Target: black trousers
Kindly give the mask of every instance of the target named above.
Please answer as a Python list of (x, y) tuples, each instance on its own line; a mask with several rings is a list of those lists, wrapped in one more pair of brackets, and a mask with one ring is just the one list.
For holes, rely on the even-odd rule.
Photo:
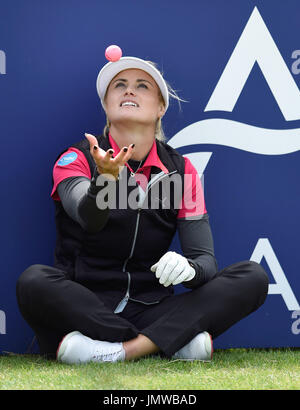
[(130, 300), (123, 312), (116, 314), (101, 301), (92, 291), (69, 279), (64, 271), (45, 265), (32, 265), (23, 272), (17, 283), (17, 298), (20, 310), (24, 318), (36, 334), (41, 354), (54, 358), (60, 341), (67, 333), (76, 330), (93, 339), (114, 342), (124, 342), (143, 334), (153, 341), (160, 349), (163, 355), (170, 357), (200, 332), (207, 331), (215, 338), (221, 334), (234, 324), (260, 307), (265, 300), (268, 290), (268, 277), (261, 265), (250, 261), (244, 261), (233, 264), (218, 272), (217, 277), (205, 284), (191, 291), (170, 296), (162, 300), (159, 304), (151, 305), (144, 305)]

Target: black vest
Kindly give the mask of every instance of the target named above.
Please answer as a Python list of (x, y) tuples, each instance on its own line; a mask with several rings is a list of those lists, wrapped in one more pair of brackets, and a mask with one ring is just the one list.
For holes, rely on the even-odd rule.
[[(150, 176), (151, 180), (148, 186), (148, 191), (143, 206), (138, 209), (120, 209), (117, 198), (117, 209), (110, 209), (109, 218), (103, 229), (96, 233), (90, 233), (82, 229), (80, 225), (68, 216), (60, 201), (55, 201), (57, 237), (55, 253), (55, 266), (67, 272), (71, 279), (92, 290), (109, 308), (116, 309), (121, 300), (130, 299), (146, 304), (158, 303), (161, 299), (173, 292), (173, 288), (160, 285), (154, 273), (150, 272), (150, 267), (159, 260), (162, 255), (168, 251), (176, 230), (176, 222), (178, 210), (178, 195), (174, 195), (174, 191), (183, 192), (184, 171), (185, 165), (184, 158), (172, 148), (165, 143), (157, 141), (157, 152), (160, 159), (168, 170), (169, 174), (162, 173), (160, 169), (152, 166)], [(93, 176), (95, 168), (95, 163), (90, 153), (89, 142), (85, 139), (71, 146), (82, 151), (88, 162)], [(100, 147), (105, 150), (110, 149), (109, 138), (97, 137)], [(121, 177), (127, 179), (132, 178), (125, 166)], [(138, 190), (135, 182), (128, 187), (128, 197), (133, 189)], [(151, 209), (149, 200), (153, 205), (153, 195), (156, 203), (155, 209)]]

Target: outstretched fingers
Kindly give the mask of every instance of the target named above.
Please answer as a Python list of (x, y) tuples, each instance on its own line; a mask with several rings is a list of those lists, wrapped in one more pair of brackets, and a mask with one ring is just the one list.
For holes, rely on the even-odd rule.
[(85, 133), (85, 137), (88, 139), (90, 146), (90, 151), (96, 164), (98, 169), (101, 174), (111, 174), (116, 178), (121, 171), (125, 164), (131, 157), (133, 153), (135, 144), (132, 144), (128, 147), (123, 147), (117, 155), (113, 158), (114, 150), (111, 148), (106, 151), (99, 147), (97, 138), (91, 134)]
[(128, 147), (123, 147), (120, 151), (114, 158), (115, 163), (116, 163), (120, 166), (124, 166), (127, 161), (132, 157), (134, 150), (134, 144), (132, 144)]

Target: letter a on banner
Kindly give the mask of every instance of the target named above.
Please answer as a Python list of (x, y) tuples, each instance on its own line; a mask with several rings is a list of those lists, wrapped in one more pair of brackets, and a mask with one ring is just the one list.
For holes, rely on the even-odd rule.
[(276, 283), (274, 284), (270, 284), (268, 294), (281, 294), (286, 304), (288, 310), (292, 311), (300, 309), (300, 307), (294, 294), (285, 275), (281, 266), (269, 241), (267, 238), (260, 238), (257, 243), (250, 260), (260, 263), (264, 256)]
[(255, 7), (233, 52), (205, 109), (207, 111), (218, 110), (232, 112), (242, 90), (255, 63), (257, 62), (286, 121), (300, 120), (300, 92), (291, 74), (272, 37), (257, 8)]
[(6, 319), (5, 312), (1, 310), (0, 311), (0, 334), (6, 334)]

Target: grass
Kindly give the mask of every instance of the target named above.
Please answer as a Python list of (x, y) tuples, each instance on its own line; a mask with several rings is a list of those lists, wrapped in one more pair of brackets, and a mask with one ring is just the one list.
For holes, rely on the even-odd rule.
[(213, 361), (208, 363), (171, 360), (151, 357), (129, 362), (105, 363), (91, 363), (84, 365), (67, 365), (50, 360), (45, 360), (37, 355), (18, 355), (0, 356), (0, 390), (7, 390), (166, 390), (268, 390), (272, 389), (281, 390), (300, 390), (300, 349), (278, 349), (270, 350), (248, 349), (231, 349), (229, 350), (216, 350)]

